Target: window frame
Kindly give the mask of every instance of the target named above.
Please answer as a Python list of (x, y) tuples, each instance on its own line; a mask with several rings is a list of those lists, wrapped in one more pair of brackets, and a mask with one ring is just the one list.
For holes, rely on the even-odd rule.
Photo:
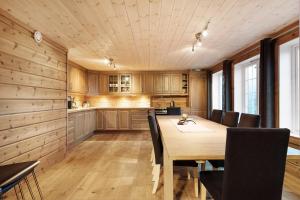
[[(221, 71), (218, 71), (212, 74), (212, 91), (213, 89), (212, 94), (212, 109), (218, 109), (222, 110), (222, 101), (223, 85), (223, 70), (219, 70)], [(218, 108), (214, 107), (214, 80), (213, 82), (214, 78), (214, 75), (217, 75), (218, 85), (217, 83), (218, 93), (218, 97), (217, 102)]]
[[(241, 71), (241, 94), (241, 110), (237, 110), (240, 112), (245, 113), (249, 113), (246, 107), (246, 85), (247, 87), (246, 80), (246, 68), (248, 67), (252, 67), (255, 63), (257, 68), (256, 71), (256, 111), (258, 112), (251, 114), (259, 114), (259, 94), (260, 96), (259, 89), (259, 74), (260, 60), (260, 56), (258, 55), (256, 55), (252, 57), (240, 62), (235, 64), (234, 67), (234, 72), (236, 69), (236, 67), (239, 67)], [(237, 82), (234, 82), (234, 86), (235, 84)], [(236, 80), (236, 78), (233, 79)]]

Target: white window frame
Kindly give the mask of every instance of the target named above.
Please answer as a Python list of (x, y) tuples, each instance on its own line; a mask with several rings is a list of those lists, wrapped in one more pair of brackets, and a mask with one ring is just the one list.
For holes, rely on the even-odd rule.
[[(294, 112), (292, 112), (292, 132), (295, 132), (293, 131), (298, 130), (299, 131), (298, 133), (294, 133), (296, 136), (300, 137), (300, 130), (299, 123), (300, 123), (299, 114), (299, 104), (300, 96), (299, 98), (300, 93), (297, 89), (296, 85), (299, 85), (299, 72), (299, 56), (300, 51), (299, 48), (299, 44), (298, 44), (291, 46), (291, 57), (292, 55), (291, 62), (292, 63), (291, 70), (291, 80), (292, 84), (291, 89), (292, 107), (294, 110)], [(298, 102), (297, 100), (298, 98)]]
[[(241, 71), (241, 85), (242, 83), (241, 89), (242, 87), (241, 94), (242, 101), (241, 99), (241, 109), (243, 110), (237, 110), (237, 111), (245, 113), (248, 113), (248, 111), (246, 107), (246, 68), (251, 66), (254, 64), (256, 64), (257, 68), (256, 73), (256, 94), (257, 98), (256, 99), (256, 110), (257, 112), (252, 114), (258, 114), (259, 112), (259, 57), (258, 55), (251, 58), (236, 64), (235, 67), (239, 67)], [(236, 83), (237, 82), (233, 83), (236, 84)]]
[[(214, 109), (221, 109), (222, 111), (222, 99), (223, 87), (222, 89), (223, 85), (223, 70), (219, 71), (213, 74), (212, 76), (216, 75), (218, 79), (217, 88), (218, 92), (217, 97), (218, 95), (218, 99), (215, 99), (214, 96), (214, 91), (212, 91), (212, 107)], [(214, 89), (214, 84), (217, 84), (213, 82), (215, 81), (213, 81), (212, 84), (212, 90)], [(217, 105), (219, 106), (215, 107), (214, 108), (215, 101), (217, 101)]]

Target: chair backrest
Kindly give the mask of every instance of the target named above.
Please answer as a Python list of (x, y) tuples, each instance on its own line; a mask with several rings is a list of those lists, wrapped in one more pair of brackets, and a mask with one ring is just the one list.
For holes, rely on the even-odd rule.
[(282, 190), (288, 144), (290, 131), (286, 129), (236, 128), (228, 128), (227, 133), (224, 174), (222, 196), (221, 200), (261, 200), (265, 199), (272, 200), (280, 200), (282, 196)]
[(170, 115), (181, 115), (181, 108), (179, 107), (167, 107), (167, 114)]
[(159, 128), (157, 124), (157, 122), (155, 116), (150, 113), (149, 112), (148, 119), (150, 130), (153, 146), (154, 149), (155, 159), (156, 164), (161, 164), (162, 162), (163, 156), (162, 158), (163, 149), (161, 137), (159, 132)]
[(236, 127), (238, 123), (239, 116), (239, 112), (235, 112), (229, 111), (231, 112), (225, 112), (222, 122), (223, 125), (230, 127)]
[(212, 111), (211, 119), (209, 120), (216, 122), (217, 123), (221, 123), (222, 121), (222, 116), (223, 112), (224, 111), (215, 109), (213, 110)]
[(258, 115), (242, 113), (240, 119), (239, 124), (238, 122), (238, 127), (251, 128), (259, 128), (260, 126), (260, 115)]

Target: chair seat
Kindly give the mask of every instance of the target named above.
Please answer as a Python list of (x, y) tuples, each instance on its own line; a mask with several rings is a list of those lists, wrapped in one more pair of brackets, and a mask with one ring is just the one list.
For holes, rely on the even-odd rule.
[(173, 165), (176, 166), (182, 166), (197, 167), (198, 165), (198, 163), (196, 161), (192, 160), (178, 160), (174, 161)]
[(224, 172), (222, 171), (201, 171), (200, 174), (200, 180), (210, 194), (211, 194), (214, 199), (215, 200), (221, 200), (222, 192), (223, 176)]
[(30, 173), (31, 173), (34, 168), (39, 162), (40, 161), (31, 161), (27, 162), (12, 164), (0, 166), (0, 186), (2, 189), (7, 187), (11, 187), (8, 185), (15, 184), (21, 179), (28, 175)]
[(224, 160), (209, 160), (209, 163), (215, 168), (224, 167)]

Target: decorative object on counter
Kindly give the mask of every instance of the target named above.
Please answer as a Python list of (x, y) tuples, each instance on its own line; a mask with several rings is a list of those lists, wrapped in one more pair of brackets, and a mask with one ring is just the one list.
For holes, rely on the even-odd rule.
[(197, 123), (192, 119), (188, 119), (188, 114), (182, 114), (181, 118), (178, 122), (177, 125), (186, 125), (190, 123), (191, 121), (194, 125), (195, 124)]
[(89, 102), (85, 101), (84, 100), (82, 107), (85, 108), (89, 108), (90, 106)]
[(170, 103), (170, 107), (175, 107), (175, 101), (173, 99)]

